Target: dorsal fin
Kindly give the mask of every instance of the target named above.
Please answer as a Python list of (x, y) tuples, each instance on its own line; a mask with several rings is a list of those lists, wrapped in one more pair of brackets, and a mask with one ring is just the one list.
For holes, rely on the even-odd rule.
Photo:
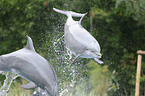
[(27, 35), (27, 44), (25, 48), (29, 49), (30, 50), (35, 52), (35, 49), (34, 48), (32, 39)]

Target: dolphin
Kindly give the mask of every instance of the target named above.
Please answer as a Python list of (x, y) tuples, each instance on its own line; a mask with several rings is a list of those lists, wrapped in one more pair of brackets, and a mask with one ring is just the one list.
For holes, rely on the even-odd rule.
[(19, 75), (25, 79), (29, 81), (29, 83), (25, 85), (20, 85), (25, 89), (32, 89), (38, 87), (39, 87), (47, 91), (47, 93), (51, 96), (57, 96), (58, 90), (58, 83), (56, 74), (54, 70), (47, 60), (41, 56), (37, 53), (36, 52), (33, 46), (33, 44), (32, 40), (28, 35), (27, 37), (27, 44), (25, 48), (19, 50), (8, 54), (2, 55), (0, 57), (0, 70), (4, 71), (13, 72)]
[[(101, 64), (104, 62), (98, 59), (101, 58), (102, 54), (100, 52), (100, 46), (98, 42), (86, 29), (81, 26), (81, 22), (83, 18), (87, 13), (82, 14), (70, 11), (65, 11), (54, 8), (53, 9), (53, 10), (59, 13), (67, 15), (67, 20), (65, 24), (64, 31), (64, 39), (66, 43), (67, 48), (76, 56), (72, 63), (74, 62), (77, 57), (88, 58), (94, 58), (94, 59), (97, 63)], [(76, 17), (80, 17), (82, 18), (78, 21), (74, 21), (72, 17), (72, 16)]]

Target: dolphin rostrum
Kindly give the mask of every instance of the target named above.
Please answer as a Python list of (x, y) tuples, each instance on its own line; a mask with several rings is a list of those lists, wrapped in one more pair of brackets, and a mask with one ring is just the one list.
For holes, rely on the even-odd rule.
[[(97, 40), (85, 29), (81, 26), (81, 21), (83, 18), (87, 13), (83, 14), (77, 13), (70, 11), (64, 11), (54, 8), (53, 9), (53, 10), (59, 13), (64, 14), (68, 16), (65, 26), (64, 31), (64, 37), (66, 44), (67, 48), (76, 56), (72, 63), (74, 62), (77, 57), (88, 58), (94, 58), (94, 60), (100, 64), (104, 63), (103, 62), (97, 58), (101, 58), (102, 54), (101, 56), (100, 50), (100, 46)], [(80, 17), (82, 18), (78, 21), (74, 21), (72, 17), (72, 16), (76, 17)]]
[(28, 89), (32, 89), (38, 87), (39, 87), (47, 91), (47, 93), (51, 96), (57, 96), (58, 89), (57, 78), (56, 74), (54, 70), (45, 58), (44, 58), (37, 53), (36, 52), (33, 46), (33, 44), (32, 40), (28, 35), (27, 37), (27, 44), (25, 48), (19, 50), (5, 55), (1, 55), (0, 58), (0, 70), (4, 71), (8, 71), (13, 72), (20, 75), (22, 77), (29, 81), (29, 83), (25, 85), (21, 85), (23, 88)]

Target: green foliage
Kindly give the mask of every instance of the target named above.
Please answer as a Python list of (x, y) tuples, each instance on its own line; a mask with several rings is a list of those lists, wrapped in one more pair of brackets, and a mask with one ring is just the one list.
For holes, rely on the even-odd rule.
[[(136, 51), (140, 49), (144, 50), (145, 46), (143, 42), (144, 41), (145, 41), (144, 35), (145, 37), (144, 27), (145, 25), (142, 18), (144, 18), (145, 17), (142, 13), (142, 16), (137, 19), (133, 18), (136, 16), (131, 12), (134, 12), (134, 14), (138, 14), (139, 13), (135, 13), (137, 9), (133, 9), (133, 8), (130, 10), (135, 10), (130, 12), (126, 11), (128, 10), (126, 6), (130, 6), (129, 5), (122, 3), (116, 2), (116, 7), (114, 6), (109, 6), (104, 9), (97, 6), (91, 7), (92, 8), (93, 18), (93, 34), (97, 39), (101, 45), (103, 53), (103, 57), (106, 64), (107, 64), (108, 60), (110, 62), (109, 66), (109, 70), (111, 71), (115, 71), (114, 77), (113, 81), (116, 87), (116, 91), (112, 94), (108, 93), (110, 95), (116, 96), (125, 95), (125, 96), (132, 95), (134, 94), (136, 69)], [(129, 0), (123, 1), (120, 0), (120, 2), (126, 2)], [(140, 0), (139, 2), (145, 4), (143, 3), (145, 2)], [(142, 73), (143, 71), (145, 69), (142, 69)], [(139, 5), (135, 5), (133, 6), (137, 6)], [(140, 20), (142, 21), (140, 24)], [(142, 84), (144, 84), (143, 81)]]
[(124, 14), (129, 15), (140, 24), (145, 24), (145, 20), (144, 22), (145, 18), (145, 1), (143, 0), (117, 0), (116, 4), (116, 8), (121, 7), (123, 7), (124, 6), (126, 13)]
[[(110, 86), (111, 89), (113, 85), (112, 84), (111, 80), (112, 76), (108, 69), (108, 66), (106, 65), (102, 66), (98, 64), (93, 61), (90, 61), (88, 64), (88, 70), (89, 78), (89, 82), (91, 86), (91, 87), (90, 91), (91, 90), (90, 94), (95, 94), (92, 96), (107, 96), (107, 92)], [(88, 95), (91, 96), (93, 95)]]

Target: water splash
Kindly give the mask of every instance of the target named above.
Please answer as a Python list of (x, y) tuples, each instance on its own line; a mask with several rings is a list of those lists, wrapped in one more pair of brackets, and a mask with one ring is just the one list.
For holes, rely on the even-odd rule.
[(33, 96), (49, 96), (49, 94), (47, 93), (48, 92), (38, 87), (35, 91), (34, 90)]
[[(60, 65), (59, 69), (62, 69), (62, 76), (68, 78), (64, 81), (65, 80), (61, 78), (60, 82), (59, 83), (59, 84), (61, 87), (59, 91), (59, 96), (65, 96), (65, 94), (71, 93), (73, 92), (73, 88), (76, 82), (76, 78), (78, 76), (76, 76), (77, 74), (74, 66), (70, 66), (71, 63), (73, 59), (72, 53), (71, 52), (65, 45), (64, 38), (63, 40), (64, 35), (59, 38), (57, 39), (54, 39), (53, 46), (56, 53), (57, 54), (59, 55), (55, 56), (59, 59), (57, 59), (58, 61), (56, 62), (60, 62), (59, 65), (60, 63), (59, 67)], [(69, 78), (68, 76), (69, 74)], [(60, 73), (60, 70), (59, 71)]]
[(6, 79), (5, 79), (3, 84), (0, 88), (0, 96), (7, 96), (8, 94), (9, 89), (11, 84), (12, 84), (13, 80), (17, 78), (18, 76), (18, 75), (10, 72), (6, 72), (0, 71), (0, 74), (5, 75)]

